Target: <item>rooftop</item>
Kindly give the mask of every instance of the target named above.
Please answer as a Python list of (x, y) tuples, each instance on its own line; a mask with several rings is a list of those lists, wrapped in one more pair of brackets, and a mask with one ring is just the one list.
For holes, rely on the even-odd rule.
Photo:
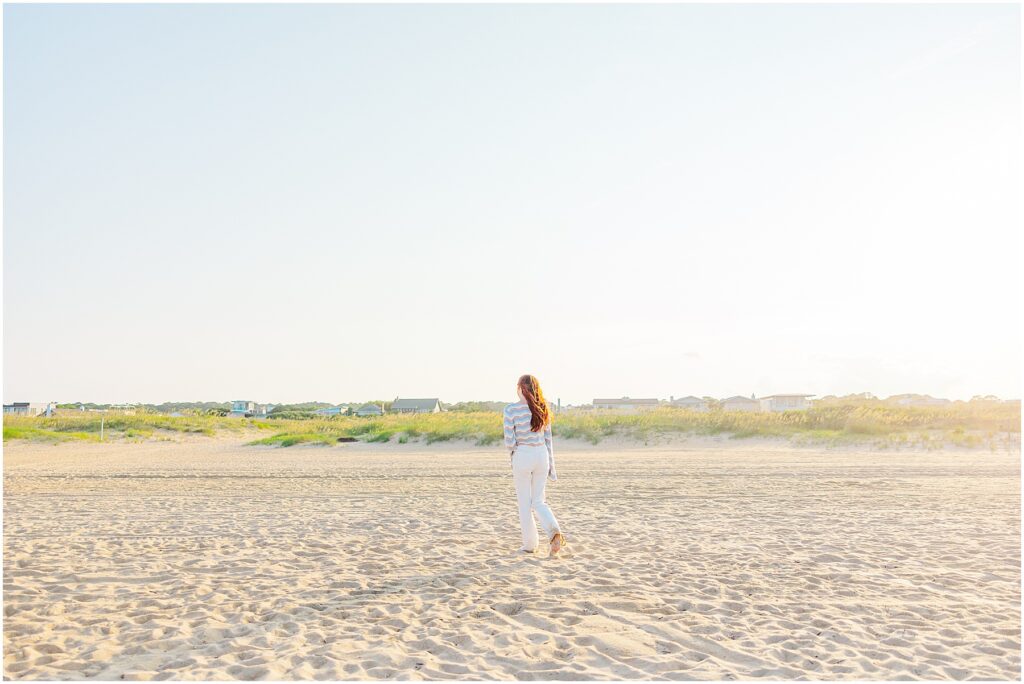
[(593, 404), (604, 403), (629, 404), (655, 404), (659, 403), (659, 400), (655, 398), (650, 398), (632, 399), (628, 397), (621, 397), (623, 398), (601, 399), (594, 399)]
[(439, 398), (430, 398), (404, 399), (396, 398), (392, 405), (392, 410), (403, 409), (419, 409), (430, 410), (440, 403)]

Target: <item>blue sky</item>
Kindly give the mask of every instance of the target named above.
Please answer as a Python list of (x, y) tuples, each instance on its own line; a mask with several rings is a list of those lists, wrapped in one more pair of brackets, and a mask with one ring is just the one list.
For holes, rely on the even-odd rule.
[(1019, 309), (1020, 23), (1017, 5), (747, 5), (551, 6), (5, 5), (4, 12), (4, 400), (322, 400), (438, 396), (445, 400), (514, 398), (515, 377), (532, 371), (562, 403), (614, 396), (925, 392), (964, 399), (978, 392), (1020, 397)]

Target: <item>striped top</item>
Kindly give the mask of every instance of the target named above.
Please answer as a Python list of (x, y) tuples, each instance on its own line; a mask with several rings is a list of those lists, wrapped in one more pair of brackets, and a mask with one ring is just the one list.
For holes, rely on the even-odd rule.
[(522, 401), (506, 405), (503, 411), (504, 441), (505, 445), (510, 451), (510, 460), (517, 446), (545, 446), (548, 452), (549, 469), (547, 474), (552, 481), (557, 479), (555, 472), (553, 449), (552, 432), (550, 423), (544, 426), (543, 430), (537, 432), (531, 431), (531, 411), (525, 401)]

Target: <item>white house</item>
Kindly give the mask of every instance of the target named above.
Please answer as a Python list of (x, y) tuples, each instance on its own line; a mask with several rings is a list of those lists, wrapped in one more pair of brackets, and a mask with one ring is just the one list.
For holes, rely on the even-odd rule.
[(371, 403), (363, 404), (355, 411), (355, 415), (360, 417), (375, 416), (382, 416), (384, 413), (382, 406)]
[(798, 410), (807, 410), (810, 406), (808, 398), (814, 396), (813, 394), (778, 394), (760, 398), (760, 405), (761, 411), (780, 412)]
[(413, 399), (404, 399), (396, 398), (392, 404), (391, 411), (397, 413), (436, 413), (441, 411), (441, 404), (439, 398)]
[(941, 406), (951, 404), (950, 400), (942, 398), (936, 398), (929, 395), (908, 394), (894, 395), (886, 400), (901, 406)]
[(703, 412), (710, 410), (709, 402), (704, 399), (692, 395), (676, 399), (670, 396), (670, 405), (674, 407)]
[(320, 416), (334, 416), (339, 415), (344, 412), (344, 408), (337, 406), (333, 407), (327, 407), (318, 409), (314, 411), (314, 414)]
[(231, 417), (243, 417), (255, 415), (257, 412), (257, 406), (256, 402), (243, 400), (232, 401), (232, 406), (228, 415)]
[(594, 409), (611, 409), (631, 411), (646, 410), (656, 408), (659, 404), (659, 400), (654, 398), (645, 398), (635, 399), (627, 397), (615, 399), (602, 399), (594, 398), (593, 403)]
[(265, 417), (272, 411), (275, 405), (271, 404), (261, 404), (253, 401), (237, 400), (231, 402), (232, 406), (228, 414), (229, 417)]
[(49, 403), (27, 402), (16, 402), (9, 404), (3, 404), (3, 414), (34, 416), (51, 416), (54, 412), (55, 404), (51, 402)]
[(721, 408), (725, 411), (734, 411), (757, 412), (761, 411), (761, 403), (756, 399), (738, 395), (721, 400)]

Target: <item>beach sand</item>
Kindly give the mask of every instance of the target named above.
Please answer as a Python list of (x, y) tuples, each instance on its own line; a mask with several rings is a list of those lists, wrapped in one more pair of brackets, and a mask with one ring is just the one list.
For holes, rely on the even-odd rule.
[(570, 553), (555, 559), (516, 553), (521, 541), (507, 456), (503, 449), (455, 445), (348, 445), (278, 449), (245, 446), (237, 437), (129, 444), (6, 444), (4, 460), (4, 675), (14, 679), (449, 679), (722, 679), (743, 678), (880, 679), (1017, 679), (1020, 675), (1020, 454), (977, 452), (887, 453), (799, 448), (739, 440), (642, 448), (616, 444), (560, 449), (558, 482), (549, 486), (549, 500), (568, 537)]

